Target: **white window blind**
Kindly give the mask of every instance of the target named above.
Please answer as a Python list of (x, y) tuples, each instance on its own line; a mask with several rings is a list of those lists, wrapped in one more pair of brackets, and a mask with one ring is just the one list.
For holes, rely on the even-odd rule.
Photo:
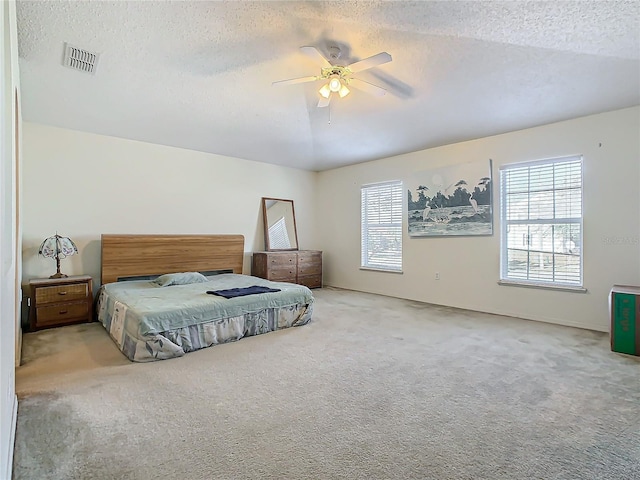
[(582, 156), (575, 156), (506, 166), (501, 169), (501, 280), (544, 285), (582, 287)]
[(403, 189), (401, 181), (364, 185), (361, 190), (361, 267), (393, 271), (402, 271), (402, 193)]
[(290, 249), (291, 247), (284, 217), (282, 217), (273, 224), (268, 229), (270, 248), (275, 249)]

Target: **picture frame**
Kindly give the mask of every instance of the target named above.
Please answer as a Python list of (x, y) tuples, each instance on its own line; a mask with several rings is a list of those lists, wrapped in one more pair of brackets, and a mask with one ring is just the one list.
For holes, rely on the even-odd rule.
[(408, 183), (407, 206), (408, 232), (410, 237), (476, 236), (493, 234), (492, 181), (492, 159), (452, 165), (415, 172)]

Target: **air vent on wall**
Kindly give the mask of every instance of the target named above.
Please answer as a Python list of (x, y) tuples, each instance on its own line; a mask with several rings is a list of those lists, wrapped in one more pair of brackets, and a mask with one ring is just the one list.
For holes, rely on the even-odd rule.
[(90, 52), (73, 46), (65, 42), (65, 47), (63, 65), (68, 67), (88, 73), (94, 74), (96, 69), (99, 57), (99, 54)]

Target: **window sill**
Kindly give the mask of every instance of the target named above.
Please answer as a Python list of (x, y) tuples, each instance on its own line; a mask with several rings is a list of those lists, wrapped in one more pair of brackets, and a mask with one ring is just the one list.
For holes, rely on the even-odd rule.
[(579, 286), (573, 286), (553, 284), (551, 285), (518, 281), (510, 280), (499, 280), (497, 285), (506, 286), (517, 287), (532, 288), (561, 291), (575, 293), (587, 293), (588, 290), (586, 288)]
[(395, 270), (380, 268), (371, 267), (367, 267), (361, 266), (359, 269), (361, 270), (372, 271), (388, 273), (403, 274), (403, 270)]

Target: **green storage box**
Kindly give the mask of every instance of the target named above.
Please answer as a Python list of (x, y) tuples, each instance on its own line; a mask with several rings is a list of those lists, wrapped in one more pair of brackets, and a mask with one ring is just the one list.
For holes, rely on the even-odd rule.
[(614, 285), (611, 291), (609, 300), (611, 316), (610, 336), (611, 342), (611, 351), (640, 356), (640, 287), (632, 286), (628, 286)]

